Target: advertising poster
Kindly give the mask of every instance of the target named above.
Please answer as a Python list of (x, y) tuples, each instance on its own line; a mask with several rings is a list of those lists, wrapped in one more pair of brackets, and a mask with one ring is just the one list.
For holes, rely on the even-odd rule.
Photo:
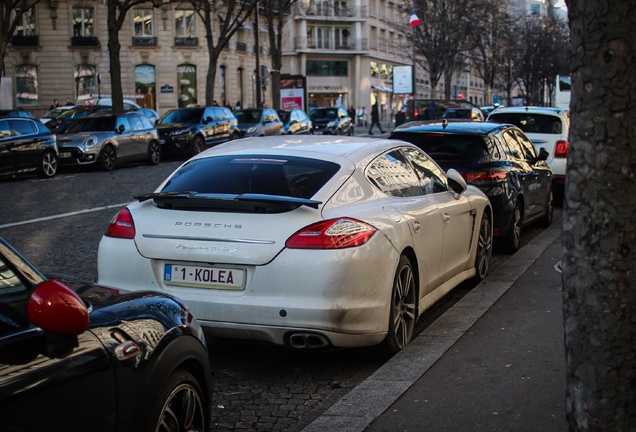
[(393, 66), (393, 94), (409, 94), (413, 93), (412, 85), (413, 83), (412, 66)]
[(196, 91), (197, 87), (196, 70), (196, 65), (179, 65), (177, 68), (178, 98), (178, 107), (181, 108), (198, 106), (197, 95)]
[(155, 90), (156, 88), (155, 67), (151, 65), (137, 65), (135, 68), (135, 85), (136, 89), (135, 98), (135, 102), (143, 108), (149, 108), (155, 110), (156, 106)]
[(296, 75), (292, 76), (288, 75), (282, 75), (280, 83), (280, 108), (284, 110), (299, 109), (306, 111), (306, 80), (304, 76), (300, 75)]

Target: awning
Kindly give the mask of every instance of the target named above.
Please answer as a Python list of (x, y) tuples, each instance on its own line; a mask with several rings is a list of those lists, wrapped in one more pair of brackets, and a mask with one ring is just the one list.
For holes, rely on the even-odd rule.
[(372, 85), (371, 87), (376, 90), (386, 92), (392, 93), (394, 91), (390, 88), (389, 88), (381, 86), (376, 85)]

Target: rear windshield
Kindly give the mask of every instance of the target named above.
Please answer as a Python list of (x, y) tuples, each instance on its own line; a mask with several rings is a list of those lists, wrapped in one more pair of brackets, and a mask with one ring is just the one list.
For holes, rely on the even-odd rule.
[(488, 159), (499, 159), (500, 155), (497, 147), (490, 138), (485, 138), (475, 135), (448, 134), (434, 133), (422, 133), (394, 132), (391, 136), (392, 139), (398, 139), (406, 141), (416, 145), (436, 161), (474, 161), (484, 159), (485, 156), (489, 156)]
[(559, 117), (546, 114), (518, 113), (491, 113), (488, 119), (489, 122), (512, 124), (518, 127), (526, 133), (557, 134), (561, 134), (563, 130), (561, 119)]
[(314, 196), (339, 169), (339, 165), (331, 162), (314, 159), (282, 156), (244, 155), (240, 156), (221, 156), (194, 160), (181, 167), (174, 175), (162, 190), (162, 192), (194, 192), (202, 194), (245, 194), (249, 193), (293, 197), (309, 199)]

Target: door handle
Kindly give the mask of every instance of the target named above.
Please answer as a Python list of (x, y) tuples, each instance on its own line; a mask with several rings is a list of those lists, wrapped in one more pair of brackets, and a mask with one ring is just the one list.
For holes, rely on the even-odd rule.
[(443, 220), (445, 224), (449, 222), (450, 218), (450, 214), (446, 212), (443, 212), (442, 214)]

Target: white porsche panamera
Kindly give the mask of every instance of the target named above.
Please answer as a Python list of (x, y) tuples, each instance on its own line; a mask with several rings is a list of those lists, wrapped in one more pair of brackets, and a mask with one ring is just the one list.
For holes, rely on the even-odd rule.
[(396, 140), (315, 136), (245, 138), (215, 147), (185, 162), (153, 192), (139, 197), (114, 217), (100, 243), (98, 254), (99, 284), (129, 290), (152, 289), (170, 293), (185, 300), (209, 336), (262, 340), (299, 349), (383, 345), (387, 352), (397, 352), (411, 340), (418, 315), (460, 283), (468, 279), (482, 280), (487, 274), (492, 250), (492, 214), (487, 197), (474, 186), (468, 186), (454, 169), (445, 174), (426, 154), (412, 144)]

